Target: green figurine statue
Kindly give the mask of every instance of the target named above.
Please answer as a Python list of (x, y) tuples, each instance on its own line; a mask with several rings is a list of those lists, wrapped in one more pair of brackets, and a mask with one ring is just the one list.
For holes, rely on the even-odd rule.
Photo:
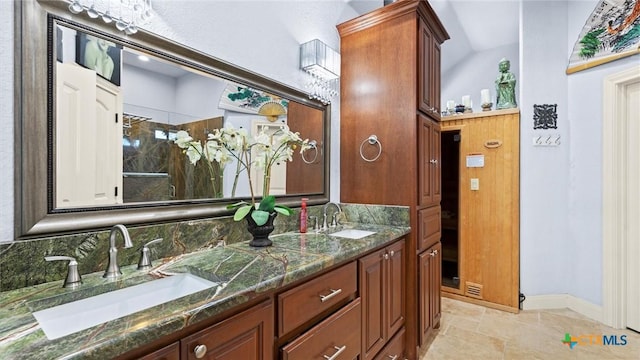
[(495, 81), (497, 98), (496, 105), (496, 109), (505, 109), (517, 107), (515, 96), (515, 86), (516, 82), (515, 75), (509, 71), (510, 67), (510, 62), (504, 57), (499, 63), (499, 69), (500, 73)]

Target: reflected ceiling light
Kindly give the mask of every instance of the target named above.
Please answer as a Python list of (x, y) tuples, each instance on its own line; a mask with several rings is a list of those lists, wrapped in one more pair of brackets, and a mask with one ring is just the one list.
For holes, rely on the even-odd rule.
[(152, 17), (152, 13), (151, 0), (70, 0), (69, 11), (74, 14), (78, 14), (85, 10), (90, 18), (96, 18), (101, 17), (105, 23), (110, 23), (114, 22), (117, 29), (124, 32), (129, 35), (134, 34), (138, 31), (139, 26), (146, 24)]
[(307, 72), (311, 76), (311, 80), (308, 85), (310, 89), (309, 96), (310, 98), (319, 100), (326, 104), (330, 103), (330, 99), (339, 94), (340, 60), (340, 54), (318, 39), (315, 39), (301, 45), (300, 50), (300, 68)]

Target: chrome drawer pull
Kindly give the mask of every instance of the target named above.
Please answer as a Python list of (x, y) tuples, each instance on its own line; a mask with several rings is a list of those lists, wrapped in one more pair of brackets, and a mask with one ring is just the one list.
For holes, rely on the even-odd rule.
[(325, 355), (323, 355), (324, 358), (328, 360), (333, 360), (337, 358), (346, 348), (346, 345), (344, 345), (341, 347), (334, 346), (334, 347), (337, 351), (336, 353), (331, 356)]
[(388, 355), (388, 358), (391, 360), (396, 360), (398, 359), (398, 355)]
[(331, 293), (327, 295), (320, 295), (321, 302), (324, 302), (341, 293), (342, 291), (341, 287), (340, 289), (335, 289), (337, 290), (330, 289)]

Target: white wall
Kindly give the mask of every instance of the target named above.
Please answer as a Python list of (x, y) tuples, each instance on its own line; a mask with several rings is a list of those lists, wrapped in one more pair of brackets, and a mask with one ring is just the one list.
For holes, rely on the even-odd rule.
[[(449, 100), (454, 100), (456, 104), (461, 104), (461, 97), (465, 95), (470, 95), (472, 100), (474, 113), (482, 111), (481, 107), (480, 94), (480, 89), (489, 89), (491, 94), (494, 110), (496, 105), (496, 101), (495, 80), (499, 74), (498, 63), (503, 57), (509, 59), (511, 64), (510, 71), (516, 75), (516, 100), (519, 101), (519, 45), (517, 44), (503, 46), (488, 50), (474, 53), (463, 60), (442, 74), (441, 103), (441, 109), (446, 109), (446, 102)], [(456, 50), (447, 48), (449, 40), (442, 45), (443, 62), (448, 61), (448, 52)], [(455, 45), (459, 44), (452, 39), (450, 43)]]
[(175, 112), (176, 104), (176, 79), (172, 77), (145, 70), (139, 67), (123, 65), (121, 84), (122, 84), (122, 94), (124, 101), (124, 112), (139, 116), (144, 116), (152, 118), (157, 122), (169, 123), (169, 114)]
[(176, 97), (176, 106), (175, 111), (180, 114), (193, 115), (200, 119), (211, 118), (225, 115), (225, 111), (218, 107), (226, 82), (198, 74), (190, 73), (179, 78), (177, 82)]
[[(568, 97), (570, 142), (569, 167), (570, 171), (568, 208), (569, 216), (569, 235), (572, 240), (571, 261), (569, 270), (571, 281), (568, 285), (568, 293), (598, 305), (602, 305), (602, 186), (602, 161), (603, 81), (606, 76), (623, 71), (640, 63), (640, 54), (605, 64), (583, 71), (568, 75)], [(586, 20), (598, 2), (594, 1), (569, 1), (567, 20), (569, 33), (567, 47), (567, 58)]]
[(0, 176), (0, 242), (10, 241), (13, 239), (14, 211), (13, 193), (14, 189), (13, 165), (14, 149), (14, 114), (13, 110), (14, 92), (13, 79), (14, 73), (13, 68), (14, 64), (13, 37), (14, 33), (13, 28), (14, 24), (13, 17), (13, 1), (0, 1), (0, 110), (0, 141), (0, 172), (4, 176)]
[[(521, 86), (521, 173), (521, 290), (526, 296), (567, 293), (571, 279), (568, 275), (571, 268), (571, 262), (575, 257), (568, 227), (569, 219), (568, 213), (569, 153), (571, 139), (569, 135), (569, 114), (567, 94), (567, 79), (565, 72), (568, 57), (567, 48), (567, 25), (568, 11), (566, 2), (550, 1), (525, 1), (522, 5), (521, 28)], [(533, 130), (533, 104), (558, 104), (558, 130)], [(532, 138), (548, 133), (561, 133), (562, 144), (557, 147), (532, 147)]]

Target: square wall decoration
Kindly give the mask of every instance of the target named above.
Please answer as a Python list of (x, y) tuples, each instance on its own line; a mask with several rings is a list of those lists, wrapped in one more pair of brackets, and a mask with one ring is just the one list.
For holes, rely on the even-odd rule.
[(534, 122), (533, 129), (557, 129), (557, 104), (543, 104), (539, 105), (533, 104), (534, 112), (533, 118)]

